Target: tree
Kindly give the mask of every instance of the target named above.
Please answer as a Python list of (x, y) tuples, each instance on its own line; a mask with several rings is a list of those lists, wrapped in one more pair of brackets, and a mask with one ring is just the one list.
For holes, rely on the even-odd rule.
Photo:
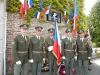
[(88, 18), (89, 19), (89, 23), (91, 31), (93, 34), (93, 42), (95, 42), (97, 46), (99, 46), (100, 48), (100, 1), (98, 0), (95, 5), (94, 5), (90, 14)]

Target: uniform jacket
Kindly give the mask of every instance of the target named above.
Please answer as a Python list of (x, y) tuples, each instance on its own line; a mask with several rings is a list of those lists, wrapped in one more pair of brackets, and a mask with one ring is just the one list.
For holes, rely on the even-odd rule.
[(79, 37), (77, 40), (77, 46), (78, 58), (79, 59), (87, 60), (88, 57), (90, 53), (89, 48), (89, 44), (87, 39), (85, 38), (84, 37), (83, 42)]
[(39, 40), (36, 36), (34, 36), (30, 38), (29, 52), (29, 58), (35, 60), (33, 61), (38, 61), (39, 59), (41, 62), (44, 55), (44, 48), (43, 50), (44, 42), (44, 38), (42, 37), (41, 36)]
[[(74, 43), (73, 39), (70, 40), (67, 38), (63, 39), (62, 40), (62, 45), (61, 43), (62, 51), (62, 56), (65, 56), (67, 58), (72, 58), (74, 55), (74, 51), (73, 46), (74, 48)], [(71, 51), (68, 51), (69, 50)]]
[(29, 38), (30, 37), (26, 36), (26, 40), (22, 35), (17, 35), (14, 40), (14, 48), (13, 46), (14, 58), (15, 62), (20, 60), (23, 64), (24, 63), (28, 61), (28, 54), (29, 42)]
[(54, 56), (52, 52), (53, 51), (48, 51), (48, 47), (51, 46), (53, 46), (53, 39), (52, 39), (49, 37), (47, 37), (45, 41), (46, 49), (46, 56), (50, 58), (49, 59), (51, 58), (51, 60)]

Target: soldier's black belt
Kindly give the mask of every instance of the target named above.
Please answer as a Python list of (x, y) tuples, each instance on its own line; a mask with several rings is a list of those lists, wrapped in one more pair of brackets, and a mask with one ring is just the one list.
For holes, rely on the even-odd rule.
[(44, 53), (41, 51), (31, 51), (34, 53)]
[(16, 53), (28, 53), (28, 51), (19, 51)]
[(78, 52), (86, 53), (88, 51), (80, 51)]
[(69, 51), (70, 52), (75, 50), (71, 50), (65, 49), (65, 51)]

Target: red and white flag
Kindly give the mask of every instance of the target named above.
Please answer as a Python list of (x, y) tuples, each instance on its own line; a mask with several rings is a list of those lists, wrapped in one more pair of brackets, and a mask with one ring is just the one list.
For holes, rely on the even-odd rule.
[(78, 9), (77, 4), (77, 0), (74, 0), (74, 21), (73, 32), (76, 33), (77, 33), (77, 29), (76, 25), (78, 18)]
[(45, 8), (45, 14), (49, 14), (51, 6), (50, 4), (49, 6)]
[(20, 7), (20, 13), (21, 17), (25, 17), (24, 16), (26, 9), (27, 4), (26, 0), (19, 0), (21, 4)]
[(60, 37), (58, 29), (57, 23), (55, 24), (54, 37), (54, 42), (53, 49), (53, 53), (57, 60), (57, 61), (58, 66), (61, 62), (61, 44)]

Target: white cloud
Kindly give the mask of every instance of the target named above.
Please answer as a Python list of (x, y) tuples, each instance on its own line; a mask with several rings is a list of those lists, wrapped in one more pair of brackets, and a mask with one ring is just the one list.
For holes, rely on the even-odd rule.
[(84, 12), (86, 15), (90, 15), (89, 14), (91, 10), (91, 9), (96, 2), (98, 0), (85, 0), (84, 3)]

